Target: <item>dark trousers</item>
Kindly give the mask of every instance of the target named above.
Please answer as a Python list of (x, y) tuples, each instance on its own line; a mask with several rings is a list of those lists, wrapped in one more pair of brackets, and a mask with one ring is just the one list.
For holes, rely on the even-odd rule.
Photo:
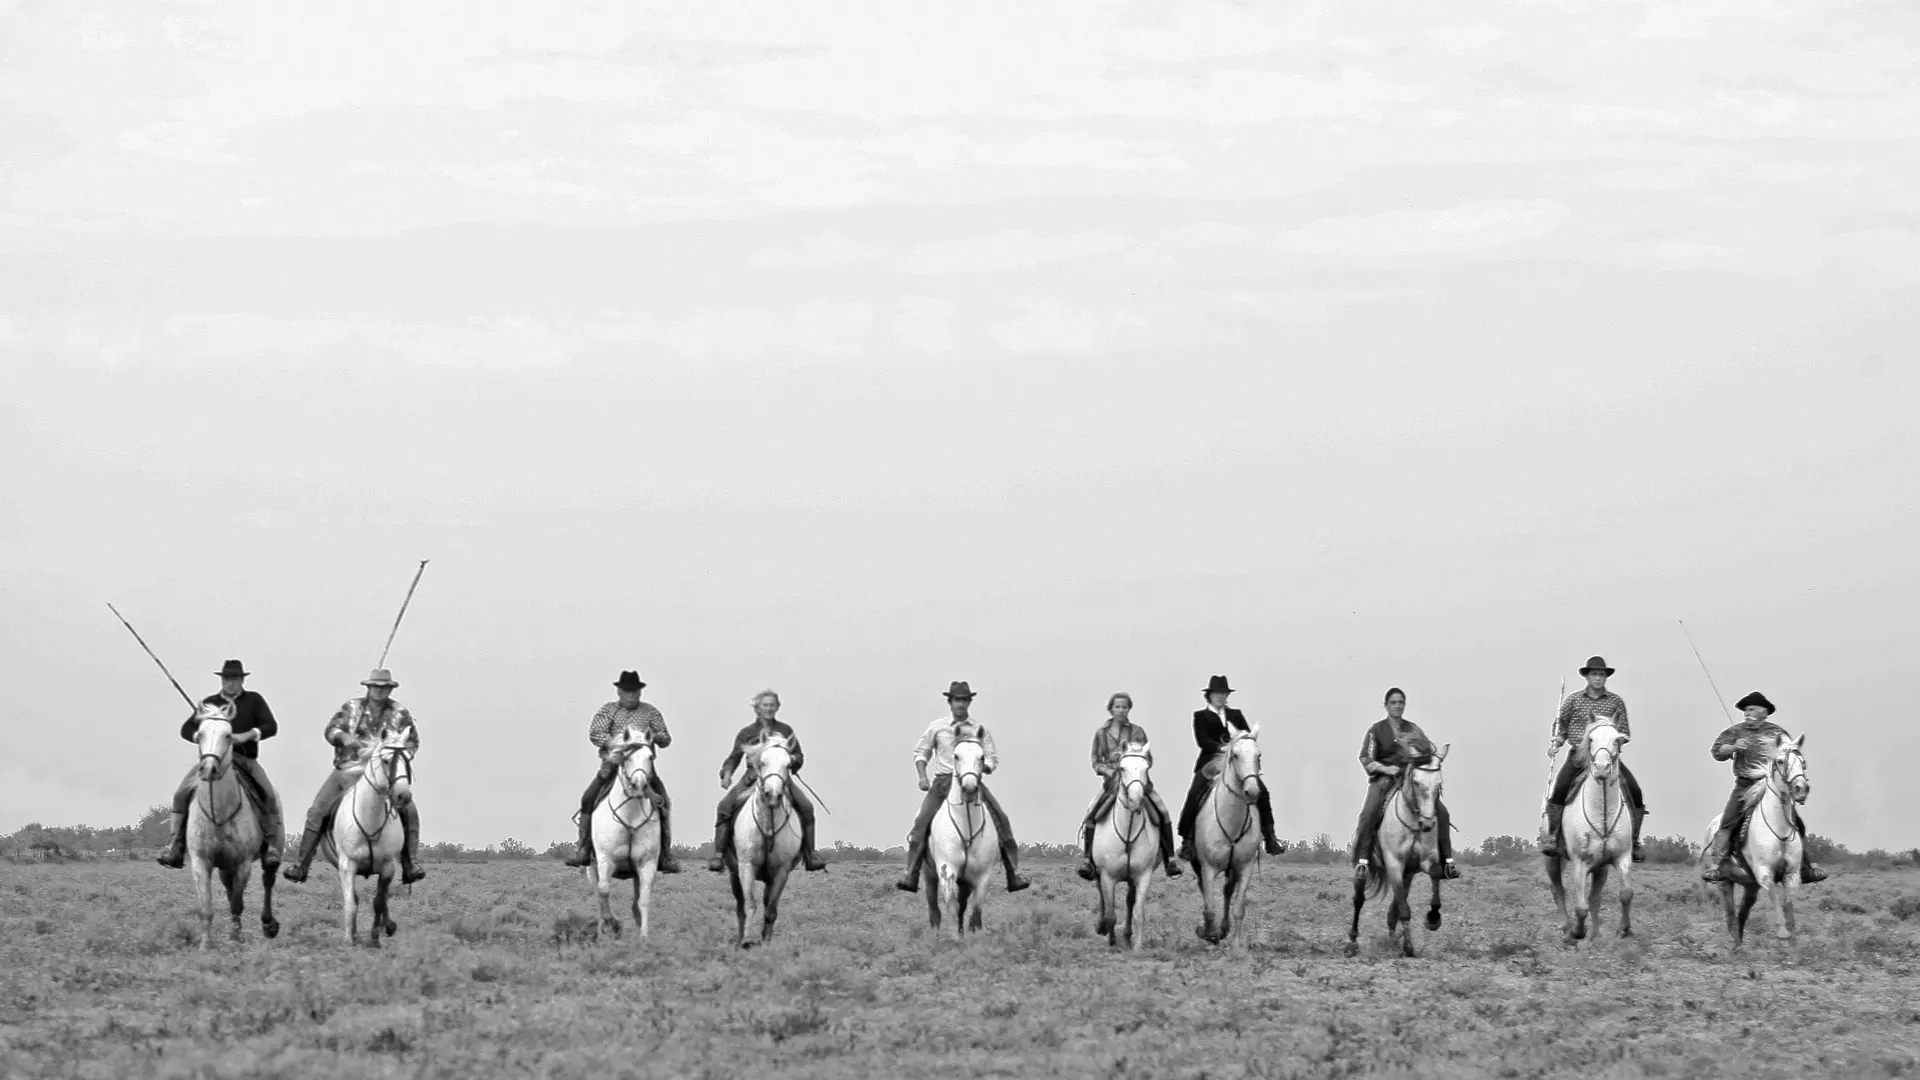
[[(1551, 820), (1557, 826), (1559, 809), (1564, 807), (1571, 794), (1574, 782), (1587, 767), (1589, 763), (1578, 755), (1570, 753), (1556, 777), (1549, 799)], [(1631, 817), (1633, 842), (1637, 846), (1640, 842), (1642, 824), (1646, 812), (1641, 790), (1637, 780), (1622, 760), (1618, 765), (1620, 779)]]
[[(721, 797), (716, 810), (714, 845), (714, 854), (719, 857), (729, 846), (734, 819), (740, 806), (750, 797), (756, 785), (751, 773), (743, 776)], [(787, 792), (802, 828), (802, 853), (815, 853), (815, 807), (800, 784), (787, 784)]]
[[(1352, 855), (1353, 862), (1369, 857), (1376, 833), (1384, 820), (1388, 796), (1394, 791), (1398, 777), (1375, 775), (1369, 785), (1358, 822)], [(1450, 814), (1443, 801), (1436, 800), (1436, 822), (1438, 851), (1442, 861), (1450, 861), (1453, 857)]]
[[(1204, 769), (1195, 773), (1179, 821), (1179, 836), (1190, 844), (1194, 837), (1194, 825), (1200, 808), (1216, 777)], [(1269, 841), (1277, 840), (1269, 793), (1264, 781), (1260, 781), (1256, 804), (1263, 838)]]
[[(264, 863), (275, 864), (280, 862), (284, 844), (284, 824), (282, 807), (277, 792), (256, 759), (234, 754), (231, 758), (231, 765), (242, 789), (252, 801), (258, 815), (263, 836)], [(176, 846), (184, 844), (186, 816), (190, 810), (195, 791), (200, 783), (199, 772), (197, 764), (183, 779), (175, 792), (172, 803), (176, 833), (174, 840)]]
[[(619, 763), (613, 760), (604, 760), (582, 795), (578, 823), (579, 834), (578, 841), (583, 853), (592, 847), (591, 836), (591, 820), (594, 810), (619, 773)], [(649, 794), (657, 806), (660, 820), (660, 849), (657, 862), (665, 862), (671, 854), (671, 801), (658, 771), (649, 773)]]

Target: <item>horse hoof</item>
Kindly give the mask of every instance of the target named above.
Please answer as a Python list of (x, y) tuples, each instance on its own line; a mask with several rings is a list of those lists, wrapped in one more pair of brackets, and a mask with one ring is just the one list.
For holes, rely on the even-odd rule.
[(384, 925), (384, 932), (386, 936), (391, 937), (395, 935), (397, 931), (397, 923), (390, 921)]
[(265, 937), (269, 939), (276, 938), (280, 930), (280, 924), (276, 921), (263, 921), (262, 926), (262, 931)]
[(1621, 938), (1630, 938), (1634, 935), (1629, 927), (1622, 927), (1618, 932), (1618, 936)]
[(1427, 915), (1425, 921), (1425, 928), (1429, 931), (1436, 931), (1442, 927), (1442, 917), (1440, 912), (1436, 911), (1430, 911)]
[(1357, 941), (1349, 941), (1346, 945), (1344, 951), (1345, 956), (1351, 958), (1357, 956), (1359, 949)]

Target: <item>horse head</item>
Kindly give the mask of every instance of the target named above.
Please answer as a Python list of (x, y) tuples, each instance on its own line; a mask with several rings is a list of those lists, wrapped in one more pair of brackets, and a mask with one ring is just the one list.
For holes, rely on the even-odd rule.
[(1810, 783), (1803, 751), (1804, 733), (1798, 737), (1782, 739), (1775, 750), (1772, 767), (1775, 774), (1781, 777), (1796, 804), (1804, 804), (1810, 793)]
[(1592, 774), (1598, 780), (1609, 782), (1617, 777), (1620, 752), (1630, 738), (1611, 725), (1602, 724), (1592, 728), (1587, 732), (1588, 757)]
[(770, 734), (760, 744), (752, 756), (753, 765), (759, 796), (768, 805), (776, 804), (784, 797), (791, 769), (791, 745), (787, 737), (777, 734)]
[(1123, 751), (1118, 766), (1118, 800), (1131, 812), (1138, 812), (1145, 801), (1151, 763), (1151, 747), (1149, 741), (1128, 744)]
[(1450, 743), (1436, 750), (1427, 742), (1416, 747), (1421, 751), (1409, 759), (1403, 790), (1409, 806), (1415, 811), (1421, 832), (1430, 832), (1436, 827), (1438, 803), (1443, 789), (1442, 763), (1450, 750)]
[(386, 795), (399, 805), (410, 801), (412, 776), (411, 757), (407, 749), (408, 735), (406, 731), (392, 731), (377, 739), (369, 740), (362, 744), (359, 754), (362, 772), (376, 790)]
[(223, 703), (219, 704), (203, 703), (196, 709), (195, 741), (199, 751), (199, 772), (201, 781), (214, 781), (230, 766), (232, 749), (232, 721), (236, 710), (231, 704)]
[(640, 799), (649, 792), (655, 759), (655, 747), (650, 733), (629, 726), (607, 743), (608, 757), (616, 762), (624, 793), (628, 799)]
[(984, 772), (985, 748), (981, 741), (971, 736), (956, 738), (953, 747), (953, 782), (958, 788), (964, 801), (971, 803), (979, 800)]
[(1261, 778), (1261, 753), (1257, 740), (1259, 725), (1255, 724), (1248, 730), (1235, 735), (1225, 750), (1227, 772), (1231, 774), (1231, 784), (1243, 798), (1250, 800), (1258, 797)]

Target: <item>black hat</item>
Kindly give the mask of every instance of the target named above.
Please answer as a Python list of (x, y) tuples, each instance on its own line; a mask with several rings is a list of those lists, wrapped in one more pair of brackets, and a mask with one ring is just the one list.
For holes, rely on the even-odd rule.
[(224, 664), (222, 669), (216, 674), (223, 679), (247, 677), (250, 673), (245, 670), (240, 660), (236, 659), (228, 659)]
[(1775, 712), (1775, 706), (1760, 692), (1754, 691), (1739, 700), (1735, 707), (1743, 711), (1750, 706), (1758, 705), (1767, 709), (1769, 716)]
[(1226, 676), (1217, 674), (1210, 677), (1209, 683), (1204, 692), (1210, 695), (1214, 693), (1233, 693)]
[(944, 696), (948, 699), (970, 700), (975, 696), (967, 681), (953, 681)]
[(646, 684), (640, 680), (636, 671), (621, 671), (618, 680), (613, 683), (616, 688), (623, 691), (640, 691)]
[(1616, 669), (1607, 665), (1603, 657), (1596, 655), (1589, 658), (1584, 666), (1579, 669), (1579, 673), (1584, 676), (1597, 670), (1610, 677)]

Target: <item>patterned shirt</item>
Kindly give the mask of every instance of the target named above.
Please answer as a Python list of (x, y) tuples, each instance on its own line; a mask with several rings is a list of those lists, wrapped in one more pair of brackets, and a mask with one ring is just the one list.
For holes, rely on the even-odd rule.
[(1418, 741), (1427, 743), (1430, 751), (1431, 745), (1423, 730), (1411, 721), (1402, 720), (1399, 732), (1396, 737), (1391, 720), (1384, 718), (1369, 727), (1363, 739), (1359, 759), (1363, 766), (1372, 763), (1404, 767), (1410, 762), (1408, 747)]
[(1733, 768), (1737, 779), (1750, 781), (1765, 776), (1772, 766), (1772, 756), (1781, 741), (1789, 737), (1786, 729), (1768, 720), (1744, 720), (1722, 732), (1716, 739), (1711, 750), (1712, 757), (1717, 761), (1733, 760)]
[(335, 745), (333, 769), (339, 770), (358, 766), (361, 745), (382, 741), (391, 733), (405, 732), (405, 751), (410, 755), (418, 749), (419, 736), (410, 712), (396, 700), (390, 698), (382, 705), (377, 705), (367, 697), (346, 700), (328, 723), (324, 732), (325, 740)]
[(647, 732), (656, 748), (667, 748), (672, 740), (663, 716), (658, 709), (646, 702), (639, 702), (633, 710), (626, 710), (617, 700), (605, 704), (596, 712), (590, 724), (589, 739), (604, 759), (607, 745), (615, 736), (630, 726)]
[[(953, 774), (953, 748), (959, 724), (950, 714), (934, 720), (917, 742), (913, 756), (916, 763), (931, 763), (930, 774), (934, 777)], [(982, 768), (988, 773), (997, 769), (997, 750), (992, 736), (985, 727), (969, 719), (965, 724), (982, 744), (985, 752)]]
[(1563, 702), (1555, 726), (1555, 737), (1573, 745), (1573, 754), (1583, 759), (1587, 753), (1586, 734), (1591, 727), (1611, 724), (1623, 735), (1631, 736), (1627, 708), (1623, 699), (1613, 692), (1604, 690), (1596, 697), (1584, 688), (1571, 695)]
[[(1148, 738), (1144, 728), (1129, 721), (1119, 739), (1112, 735), (1110, 723), (1103, 723), (1096, 731), (1093, 737), (1091, 756), (1093, 771), (1102, 776), (1108, 776), (1117, 771), (1122, 757), (1130, 744), (1147, 744)], [(1151, 766), (1151, 753), (1147, 762)]]

